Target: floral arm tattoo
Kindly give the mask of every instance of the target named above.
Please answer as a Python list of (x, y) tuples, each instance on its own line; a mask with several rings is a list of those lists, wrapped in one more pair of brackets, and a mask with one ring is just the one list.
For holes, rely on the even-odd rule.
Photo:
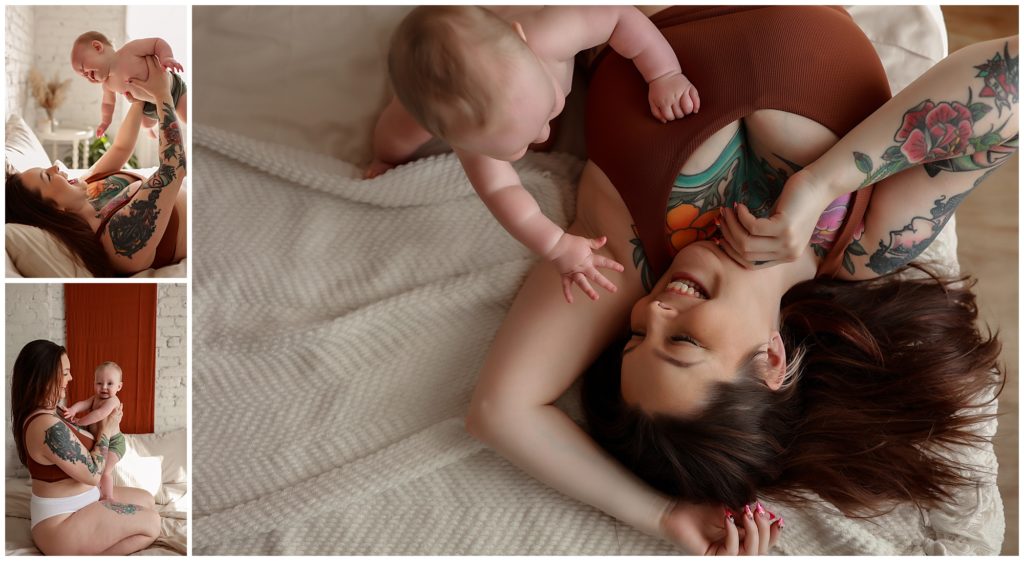
[(133, 202), (128, 205), (128, 213), (115, 215), (109, 222), (109, 232), (116, 254), (130, 258), (144, 248), (155, 233), (160, 212), (157, 203), (164, 188), (181, 179), (186, 166), (186, 162), (181, 133), (173, 106), (164, 102), (160, 122), (160, 165), (154, 174), (140, 187)]
[(81, 445), (77, 441), (63, 422), (59, 422), (46, 430), (44, 437), (44, 443), (57, 457), (72, 464), (80, 462), (84, 464), (90, 473), (94, 475), (102, 473), (105, 463), (105, 455), (109, 447), (109, 442), (107, 436), (102, 436), (97, 440), (93, 449), (89, 454), (83, 454)]
[[(974, 171), (994, 167), (1016, 150), (1017, 135), (1006, 139), (1001, 133), (1008, 122), (1015, 118), (1011, 105), (1018, 102), (1018, 57), (1010, 57), (1007, 42), (1002, 53), (997, 53), (985, 63), (974, 67), (980, 72), (973, 77), (983, 79), (984, 86), (978, 93), (979, 100), (975, 100), (972, 88), (968, 87), (966, 102), (925, 100), (903, 114), (902, 122), (892, 138), (898, 143), (890, 146), (880, 156), (882, 163), (876, 168), (872, 158), (866, 154), (854, 151), (853, 155), (856, 168), (866, 176), (860, 187), (874, 183), (910, 167), (921, 164), (932, 178), (942, 171)], [(995, 107), (998, 116), (1002, 118), (1002, 108), (1008, 109), (1007, 119), (997, 126), (993, 125), (986, 131), (975, 130), (976, 123), (987, 115)], [(992, 103), (985, 103), (984, 98), (992, 98)]]
[[(860, 152), (853, 152), (855, 166), (866, 175), (861, 187), (871, 184), (915, 165), (921, 165), (930, 178), (942, 172), (958, 172), (985, 171), (967, 191), (948, 197), (942, 196), (935, 201), (927, 216), (915, 216), (899, 230), (890, 231), (888, 241), (879, 241), (879, 248), (868, 258), (867, 267), (879, 275), (893, 271), (909, 263), (923, 252), (942, 230), (964, 198), (1009, 157), (1018, 151), (1019, 143), (1018, 134), (1008, 138), (1002, 132), (1011, 119), (1017, 118), (1012, 109), (1018, 103), (1019, 57), (1012, 57), (1005, 42), (1002, 53), (997, 53), (983, 64), (973, 67), (979, 72), (973, 77), (982, 79), (983, 85), (975, 99), (973, 89), (968, 87), (965, 102), (924, 100), (904, 114), (902, 121), (893, 138), (897, 143), (887, 148), (881, 156), (882, 163), (876, 168), (871, 157)], [(977, 129), (975, 124), (994, 109), (1001, 119), (1003, 109), (1007, 110), (1006, 120), (983, 131)], [(854, 272), (850, 256), (868, 254), (858, 240), (845, 249), (844, 265), (850, 273)]]

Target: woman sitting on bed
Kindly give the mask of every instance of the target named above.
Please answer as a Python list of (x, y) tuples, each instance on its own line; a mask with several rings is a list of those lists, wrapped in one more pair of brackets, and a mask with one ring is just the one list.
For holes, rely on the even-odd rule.
[(160, 166), (149, 178), (123, 169), (134, 149), (138, 135), (143, 106), (141, 101), (132, 104), (112, 146), (81, 179), (70, 179), (55, 166), (46, 169), (34, 168), (6, 176), (6, 222), (37, 226), (55, 235), (71, 251), (80, 258), (93, 275), (99, 277), (137, 273), (151, 267), (159, 268), (179, 261), (186, 256), (186, 228), (187, 192), (181, 188), (186, 171), (183, 137), (173, 106), (170, 75), (151, 58), (149, 79), (134, 84), (151, 95), (159, 113)]
[[(636, 265), (607, 275), (619, 289), (585, 305), (565, 303), (556, 289), (558, 271), (540, 262), (530, 272), (490, 350), (467, 417), (467, 429), (534, 477), (647, 533), (671, 540), (690, 552), (765, 553), (776, 541), (785, 521), (754, 502), (758, 494), (797, 505), (796, 490), (809, 489), (849, 514), (877, 514), (897, 500), (929, 507), (948, 500), (950, 487), (970, 483), (946, 447), (981, 442), (968, 431), (985, 417), (972, 410), (997, 383), (998, 341), (978, 333), (974, 298), (967, 286), (945, 279), (904, 280), (893, 275), (928, 247), (965, 195), (1017, 149), (1017, 37), (982, 43), (961, 50), (937, 65), (890, 101), (885, 74), (871, 45), (843, 10), (824, 7), (688, 7), (669, 9), (652, 17), (683, 60), (698, 61), (683, 70), (701, 90), (702, 112), (665, 126), (643, 115), (643, 83), (628, 76), (629, 62), (610, 52), (599, 61), (588, 91), (588, 161), (580, 179), (576, 218), (569, 231), (588, 238), (609, 237), (599, 254)], [(553, 404), (592, 363), (582, 392), (591, 437)]]
[(31, 514), (31, 533), (36, 546), (46, 555), (125, 555), (147, 548), (160, 534), (160, 518), (154, 509), (154, 497), (142, 489), (117, 487), (115, 492), (120, 502), (99, 501), (98, 484), (102, 475), (109, 437), (118, 434), (122, 411), (120, 407), (99, 423), (98, 434), (92, 434), (66, 420), (58, 411), (58, 403), (66, 397), (66, 388), (71, 379), (70, 363), (64, 347), (45, 340), (37, 340), (27, 344), (20, 352), (14, 364), (11, 391), (13, 424), (12, 430), (19, 458), (28, 469), (32, 479)]

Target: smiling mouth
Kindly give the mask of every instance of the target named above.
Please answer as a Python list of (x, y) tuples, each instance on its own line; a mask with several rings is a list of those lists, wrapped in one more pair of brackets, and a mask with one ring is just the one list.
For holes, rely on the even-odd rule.
[(666, 291), (683, 296), (694, 297), (699, 299), (706, 300), (710, 298), (706, 288), (700, 283), (690, 276), (684, 273), (676, 273), (666, 287)]

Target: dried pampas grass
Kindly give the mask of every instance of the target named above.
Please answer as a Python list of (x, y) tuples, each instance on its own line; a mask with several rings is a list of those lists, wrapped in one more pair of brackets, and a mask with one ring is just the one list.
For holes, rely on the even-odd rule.
[(46, 112), (49, 119), (52, 120), (54, 112), (65, 101), (71, 81), (72, 80), (68, 79), (61, 81), (56, 73), (51, 81), (47, 82), (40, 72), (33, 68), (31, 68), (28, 79), (32, 94), (36, 101)]

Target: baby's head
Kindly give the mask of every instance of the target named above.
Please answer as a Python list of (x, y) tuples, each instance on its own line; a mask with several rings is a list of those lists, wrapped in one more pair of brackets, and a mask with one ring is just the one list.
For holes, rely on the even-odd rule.
[(530, 48), (520, 26), (506, 21), (484, 8), (472, 6), (429, 6), (414, 8), (402, 22), (393, 36), (388, 59), (389, 73), (396, 95), (403, 105), (425, 129), (460, 149), (502, 160), (513, 161), (523, 157), (529, 144), (546, 140), (550, 132), (549, 121), (563, 110), (565, 95), (558, 83)]
[(105, 35), (94, 30), (81, 34), (75, 41), (71, 51), (71, 64), (75, 73), (80, 75), (94, 83), (103, 83), (109, 74), (111, 64), (116, 56), (116, 51)]
[(107, 361), (97, 367), (94, 374), (95, 381), (96, 395), (102, 399), (108, 399), (115, 396), (122, 388), (122, 370), (115, 362)]

